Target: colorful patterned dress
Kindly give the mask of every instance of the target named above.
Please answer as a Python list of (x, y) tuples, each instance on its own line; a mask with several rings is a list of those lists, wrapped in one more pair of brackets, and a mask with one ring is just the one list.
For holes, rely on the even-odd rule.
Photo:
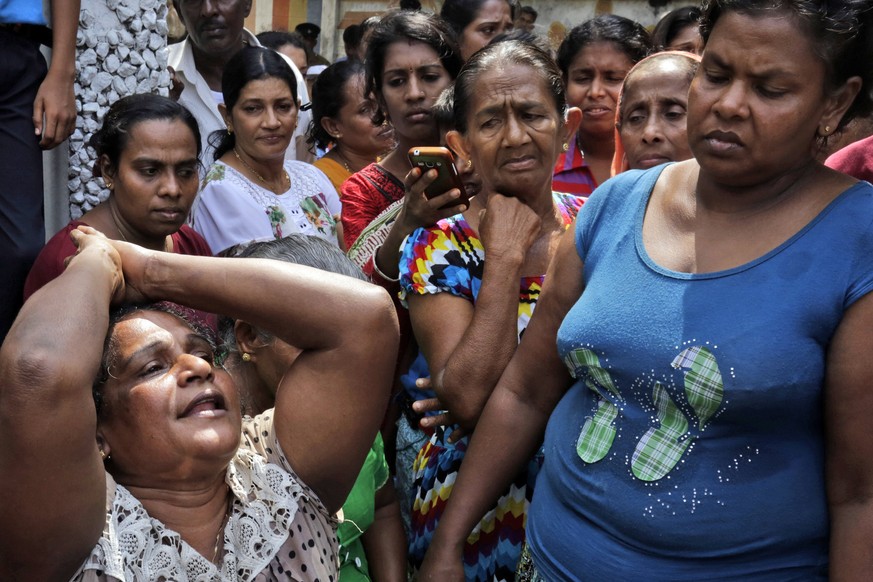
[[(480, 289), (484, 268), (485, 250), (479, 236), (460, 214), (438, 222), (436, 226), (415, 231), (407, 240), (401, 259), (401, 299), (410, 294), (433, 294), (447, 292), (475, 303)], [(471, 533), (464, 551), (464, 566), (467, 580), (514, 580), (514, 574), (523, 543), (527, 509), (533, 493), (533, 486), (541, 461), (539, 456), (533, 459)], [(466, 437), (453, 444), (446, 441), (455, 426), (444, 431), (439, 429), (419, 453), (414, 466), (415, 480), (415, 496), (412, 513), (412, 528), (409, 553), (411, 562), (416, 569), (420, 566), (450, 494), (468, 444)], [(518, 313), (518, 334), (520, 338), (532, 314), (542, 286), (544, 275), (521, 278), (520, 283)], [(581, 198), (566, 194), (553, 193), (554, 203), (559, 210), (566, 227), (571, 224), (583, 202)]]

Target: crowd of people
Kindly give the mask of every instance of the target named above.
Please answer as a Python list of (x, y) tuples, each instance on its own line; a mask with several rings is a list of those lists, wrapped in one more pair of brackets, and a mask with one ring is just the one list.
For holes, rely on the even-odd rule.
[[(48, 239), (26, 276), (3, 282), (18, 295), (0, 353), (0, 580), (144, 581), (149, 580), (356, 581), (873, 580), (873, 438), (870, 434), (873, 322), (873, 166), (869, 149), (873, 110), (873, 0), (714, 0), (669, 11), (651, 31), (631, 19), (606, 13), (575, 25), (555, 49), (536, 35), (537, 10), (508, 0), (444, 0), (438, 15), (413, 2), (349, 28), (345, 58), (331, 64), (316, 54), (317, 25), (254, 35), (243, 27), (251, 3), (172, 0), (189, 35), (168, 50), (174, 79), (170, 96), (128, 95), (112, 103), (89, 143), (98, 157), (92, 176), (110, 192), (107, 199)], [(36, 145), (48, 148), (70, 133), (58, 102), (69, 57), (63, 48), (37, 97)], [(34, 23), (0, 25), (0, 35), (28, 59)], [(416, 166), (411, 152), (421, 149), (442, 160)], [(61, 25), (55, 42), (70, 43), (70, 27)]]

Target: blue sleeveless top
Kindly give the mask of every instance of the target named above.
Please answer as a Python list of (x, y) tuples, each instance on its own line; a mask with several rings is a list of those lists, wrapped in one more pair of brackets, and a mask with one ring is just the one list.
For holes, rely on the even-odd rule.
[(642, 224), (648, 198), (662, 168), (627, 172), (607, 182), (591, 196), (577, 218), (576, 246), (584, 265), (585, 291), (564, 320), (558, 335), (558, 350), (576, 381), (550, 416), (545, 439), (545, 460), (529, 515), (528, 538), (537, 568), (546, 580), (811, 580), (826, 579), (828, 560), (828, 515), (825, 496), (822, 397), (827, 347), (847, 307), (873, 288), (873, 186), (863, 181), (846, 190), (794, 237), (760, 258), (727, 271), (699, 274), (673, 272), (654, 264), (642, 245)]

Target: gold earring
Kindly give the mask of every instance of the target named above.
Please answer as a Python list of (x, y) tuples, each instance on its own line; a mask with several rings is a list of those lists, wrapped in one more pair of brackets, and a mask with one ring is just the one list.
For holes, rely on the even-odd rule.
[(564, 142), (562, 146), (563, 151), (565, 152), (569, 150), (569, 144), (566, 142)]
[(473, 164), (471, 159), (468, 159), (465, 165), (467, 169), (471, 169)]
[(824, 130), (824, 134), (827, 135), (829, 134), (831, 130), (829, 126), (827, 125), (826, 125)]
[(106, 462), (110, 460), (111, 458), (111, 454), (107, 455), (105, 451), (102, 449), (99, 450), (101, 457), (101, 461)]
[(104, 179), (105, 184), (107, 189), (110, 189), (110, 191), (113, 187), (113, 182), (110, 180), (106, 180)]
[(233, 134), (233, 132), (232, 128), (228, 128), (227, 131), (227, 133), (229, 136)]
[(241, 357), (244, 362), (250, 362), (251, 360), (251, 355), (248, 353), (243, 353)]

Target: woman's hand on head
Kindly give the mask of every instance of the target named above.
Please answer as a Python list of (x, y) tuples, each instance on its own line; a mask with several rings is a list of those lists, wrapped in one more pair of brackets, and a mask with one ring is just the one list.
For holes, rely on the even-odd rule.
[(142, 283), (146, 264), (153, 252), (133, 244), (107, 238), (104, 234), (89, 226), (82, 225), (71, 232), (71, 238), (78, 248), (77, 255), (94, 250), (94, 252), (104, 252), (110, 258), (116, 281), (112, 300), (114, 304), (125, 302), (142, 302), (150, 299), (140, 290), (144, 287)]
[(104, 263), (108, 274), (111, 278), (113, 287), (112, 296), (112, 304), (122, 303), (125, 296), (125, 284), (122, 267), (122, 259), (107, 237), (95, 229), (89, 226), (82, 225), (70, 232), (70, 237), (77, 249), (75, 255), (65, 258), (65, 266), (68, 266), (79, 257), (90, 255), (101, 255), (105, 258)]
[(457, 189), (452, 189), (435, 197), (428, 199), (423, 191), (438, 177), (435, 169), (423, 174), (420, 168), (413, 168), (407, 175), (404, 182), (406, 192), (402, 212), (409, 227), (414, 228), (431, 226), (440, 220), (461, 213), (467, 209), (467, 204), (460, 202), (461, 191)]
[(528, 248), (533, 244), (539, 233), (541, 225), (541, 219), (530, 207), (516, 198), (494, 193), (488, 197), (486, 208), (480, 212), (478, 231), (489, 260), (493, 258), (502, 258), (508, 255), (514, 256), (523, 260)]

